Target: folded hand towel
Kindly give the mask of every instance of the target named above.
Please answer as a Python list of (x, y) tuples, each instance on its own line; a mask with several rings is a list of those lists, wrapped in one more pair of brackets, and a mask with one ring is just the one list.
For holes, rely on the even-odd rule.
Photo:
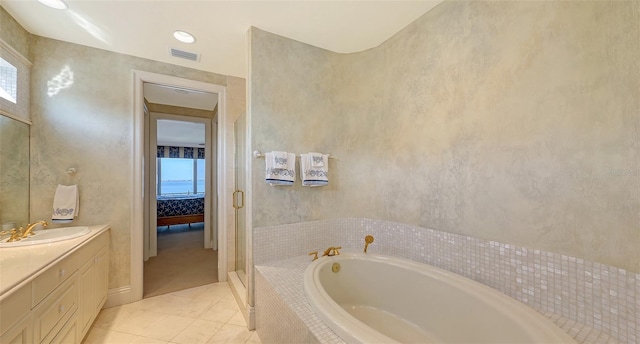
[(285, 185), (293, 185), (295, 180), (295, 154), (291, 153), (286, 153), (286, 158), (278, 158), (278, 164), (276, 164), (276, 159), (274, 156), (276, 152), (265, 153), (265, 159), (266, 171), (265, 180), (270, 186)]
[(324, 159), (322, 154), (320, 153), (307, 153), (311, 156), (312, 162), (312, 167), (323, 167), (324, 165)]
[(271, 160), (273, 161), (273, 167), (276, 168), (288, 169), (289, 159), (288, 160), (289, 153), (281, 151), (273, 151), (271, 156), (272, 156)]
[[(318, 186), (324, 186), (328, 185), (328, 155), (322, 155), (318, 153), (310, 153), (308, 154), (301, 154), (300, 162), (301, 172), (302, 186), (309, 186), (313, 187)], [(322, 159), (322, 166), (314, 166), (314, 158), (313, 160), (315, 154), (321, 155)], [(316, 165), (320, 165), (320, 162), (316, 162)]]
[(79, 195), (77, 185), (72, 185), (68, 186), (62, 185), (58, 185), (54, 197), (52, 217), (52, 221), (57, 222), (69, 222), (73, 220), (75, 216), (77, 216), (79, 212)]

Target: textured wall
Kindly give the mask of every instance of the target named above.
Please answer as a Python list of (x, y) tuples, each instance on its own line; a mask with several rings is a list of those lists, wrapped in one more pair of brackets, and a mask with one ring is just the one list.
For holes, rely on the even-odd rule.
[[(337, 54), (252, 28), (251, 33), (251, 60), (250, 73), (252, 149), (267, 152), (276, 150), (299, 153), (314, 152), (335, 152), (336, 139), (340, 137), (341, 128), (336, 128), (336, 114), (332, 109), (333, 99), (338, 91), (338, 85), (334, 84), (336, 70), (339, 60)], [(322, 188), (302, 188), (299, 183), (292, 187), (270, 187), (264, 183), (264, 159), (255, 160), (252, 166), (253, 182), (253, 225), (257, 226), (304, 221), (329, 216), (326, 211), (334, 208), (331, 195), (340, 189), (338, 179), (332, 179), (330, 186)], [(331, 176), (338, 176), (339, 163), (331, 159)]]
[(251, 112), (254, 150), (329, 151), (339, 158), (330, 162), (331, 187), (322, 189), (291, 188), (279, 189), (265, 187), (262, 161), (256, 160), (253, 169), (254, 191), (254, 227), (320, 219), (360, 216), (401, 222), (580, 257), (634, 271), (640, 271), (640, 149), (638, 136), (640, 128), (640, 4), (636, 2), (450, 2), (441, 4), (377, 48), (357, 54), (337, 55), (256, 30), (252, 34)]
[(24, 57), (31, 60), (30, 45), (31, 43), (32, 35), (23, 28), (1, 5), (0, 7), (0, 38), (8, 44)]
[[(129, 286), (130, 262), (130, 220), (132, 185), (131, 169), (133, 128), (133, 84), (132, 69), (141, 70), (223, 85), (227, 84), (227, 77), (220, 75), (190, 69), (40, 37), (36, 37), (32, 49), (34, 64), (32, 75), (32, 89), (31, 194), (32, 220), (50, 218), (54, 193), (57, 183), (80, 185), (80, 213), (74, 224), (83, 225), (106, 223), (111, 224), (111, 251), (110, 288)], [(73, 83), (50, 97), (48, 85), (67, 67), (73, 74)], [(75, 167), (79, 172), (71, 178), (64, 172), (70, 167)]]
[(29, 220), (29, 125), (0, 114), (0, 224), (4, 224), (8, 222), (14, 222), (16, 227), (21, 226), (25, 226)]

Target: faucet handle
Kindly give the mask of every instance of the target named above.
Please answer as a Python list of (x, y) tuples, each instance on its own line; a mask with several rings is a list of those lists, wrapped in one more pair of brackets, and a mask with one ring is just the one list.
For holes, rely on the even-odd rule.
[(343, 248), (340, 246), (336, 247), (334, 247), (335, 256), (336, 255), (340, 255), (340, 254), (339, 250)]
[(314, 255), (314, 257), (312, 261), (314, 261), (318, 259), (318, 251), (313, 251), (308, 253), (309, 256)]
[(11, 230), (11, 236), (7, 241), (7, 242), (11, 242), (18, 241), (21, 239), (23, 229), (21, 226), (19, 230), (15, 229), (15, 228)]
[(364, 251), (365, 255), (367, 253), (367, 249), (369, 245), (370, 244), (374, 242), (374, 237), (371, 235), (367, 235), (365, 238), (365, 242)]

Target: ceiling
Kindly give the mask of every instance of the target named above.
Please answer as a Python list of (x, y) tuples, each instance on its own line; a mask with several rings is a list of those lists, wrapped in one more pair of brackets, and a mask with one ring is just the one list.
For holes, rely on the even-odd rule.
[(211, 111), (213, 111), (218, 101), (218, 94), (181, 88), (154, 84), (150, 83), (144, 83), (143, 90), (144, 98), (150, 103), (196, 109)]
[(182, 121), (166, 120), (159, 119), (157, 122), (157, 145), (162, 146), (203, 147), (204, 147), (205, 139), (205, 123), (200, 123), (186, 122)]
[[(30, 33), (50, 38), (220, 74), (246, 78), (247, 44), (246, 33), (251, 26), (322, 48), (341, 53), (362, 51), (379, 45), (443, 0), (428, 0), (414, 1), (392, 0), (366, 1), (362, 0), (341, 1), (319, 0), (276, 1), (264, 0), (260, 1), (168, 0), (157, 1), (97, 0), (66, 0), (69, 10), (57, 10), (46, 7), (34, 0), (0, 0), (0, 4)], [(179, 43), (172, 35), (177, 29), (189, 32), (197, 37), (194, 44)], [(171, 48), (199, 54), (198, 62), (170, 56)]]

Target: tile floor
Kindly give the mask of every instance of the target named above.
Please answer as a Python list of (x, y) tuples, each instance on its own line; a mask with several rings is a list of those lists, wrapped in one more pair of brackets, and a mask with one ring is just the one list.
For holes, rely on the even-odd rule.
[(243, 317), (227, 283), (220, 282), (144, 299), (134, 303), (106, 309), (101, 311), (83, 342), (85, 344), (163, 343), (180, 344), (217, 343), (261, 344), (260, 340), (255, 331), (248, 331)]

